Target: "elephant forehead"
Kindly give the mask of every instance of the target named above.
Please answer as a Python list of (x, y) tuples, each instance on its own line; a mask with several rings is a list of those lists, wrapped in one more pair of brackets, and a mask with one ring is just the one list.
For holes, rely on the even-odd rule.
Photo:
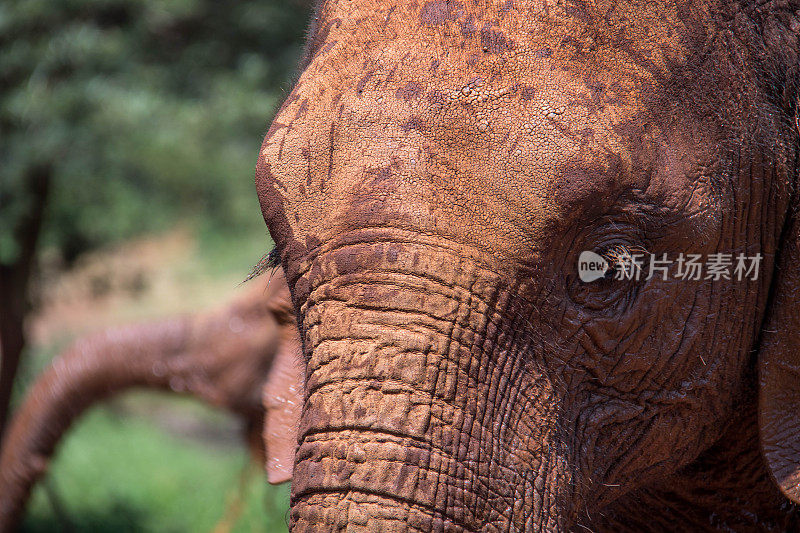
[(457, 216), (460, 231), (469, 234), (494, 233), (504, 242), (532, 242), (553, 219), (563, 218), (565, 210), (617, 187), (638, 185), (642, 141), (655, 98), (674, 65), (682, 63), (690, 52), (682, 21), (689, 18), (670, 2), (495, 2), (399, 2), (343, 1), (324, 4), (311, 45), (311, 60), (267, 138), (262, 152), (283, 184), (295, 184), (281, 191), (299, 226), (331, 225), (330, 212), (351, 220), (383, 210), (388, 220), (412, 219), (429, 231)]
[(526, 109), (533, 121), (573, 104), (576, 96), (597, 97), (604, 86), (616, 93), (609, 103), (637, 106), (636, 95), (669, 74), (670, 65), (679, 64), (710, 34), (701, 22), (709, 17), (680, 9), (672, 2), (586, 2), (571, 1), (501, 2), (464, 2), (439, 0), (420, 2), (345, 1), (327, 2), (311, 41), (309, 75), (324, 77), (325, 83), (317, 88), (335, 94), (356, 86), (360, 92), (393, 87), (398, 106), (437, 90), (448, 94), (480, 81), (485, 84), (471, 96), (476, 99), (512, 92), (525, 93)]

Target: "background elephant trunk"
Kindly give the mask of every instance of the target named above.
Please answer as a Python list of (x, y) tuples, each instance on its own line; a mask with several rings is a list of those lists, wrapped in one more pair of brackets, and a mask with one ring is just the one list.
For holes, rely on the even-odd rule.
[(264, 415), (262, 392), (273, 360), (290, 334), (281, 331), (281, 324), (296, 331), (289, 309), (288, 293), (281, 276), (267, 291), (262, 283), (244, 298), (220, 312), (205, 316), (192, 316), (155, 323), (111, 329), (79, 341), (57, 358), (30, 388), (6, 435), (0, 455), (0, 532), (13, 531), (21, 517), (32, 486), (45, 471), (55, 447), (72, 422), (96, 402), (134, 387), (162, 389), (196, 396), (214, 405), (226, 408), (242, 416), (247, 424), (249, 442), (259, 458), (263, 459), (263, 443), (261, 437)]
[[(350, 258), (346, 263), (324, 255), (308, 270), (321, 278), (299, 281), (295, 287), (301, 300), (307, 358), (307, 400), (302, 414), (292, 493), (292, 531), (475, 531), (494, 524), (498, 529), (557, 530), (563, 522), (564, 491), (570, 486), (569, 474), (557, 447), (548, 447), (554, 425), (544, 412), (553, 396), (545, 380), (525, 382), (535, 371), (522, 372), (525, 339), (515, 337), (515, 324), (499, 321), (499, 310), (512, 307), (516, 288), (493, 283), (489, 273), (455, 257), (426, 255), (431, 268), (421, 272), (400, 264), (404, 255), (415, 257), (414, 249), (391, 251), (391, 245), (372, 244), (334, 252)], [(357, 269), (353, 265), (362, 260), (373, 262)]]

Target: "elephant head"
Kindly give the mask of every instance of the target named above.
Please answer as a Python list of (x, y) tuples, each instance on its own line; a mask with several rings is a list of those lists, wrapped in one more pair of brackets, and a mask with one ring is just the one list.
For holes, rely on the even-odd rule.
[[(306, 390), (294, 467), (291, 519), (293, 531), (461, 531), (672, 530), (784, 530), (795, 527), (800, 478), (800, 238), (797, 211), (800, 4), (794, 0), (621, 1), (327, 0), (317, 8), (302, 73), (266, 135), (257, 163), (256, 184), (265, 218), (287, 276), (304, 346)], [(749, 277), (681, 276), (682, 262), (671, 262), (662, 276), (603, 276), (590, 284), (579, 277), (578, 260), (584, 251), (605, 258), (631, 257), (636, 250), (653, 257), (759, 257), (758, 273)]]
[(78, 340), (52, 363), (33, 384), (15, 415), (0, 449), (0, 533), (12, 532), (18, 529), (32, 487), (45, 472), (59, 442), (74, 421), (97, 402), (134, 388), (161, 389), (192, 396), (238, 415), (244, 422), (247, 440), (254, 458), (264, 464), (269, 482), (278, 483), (290, 479), (294, 446), (293, 432), (286, 432), (285, 427), (295, 427), (298, 419), (302, 378), (298, 364), (300, 345), (286, 285), (280, 270), (265, 283), (256, 283), (249, 291), (220, 310), (147, 323), (112, 328)]

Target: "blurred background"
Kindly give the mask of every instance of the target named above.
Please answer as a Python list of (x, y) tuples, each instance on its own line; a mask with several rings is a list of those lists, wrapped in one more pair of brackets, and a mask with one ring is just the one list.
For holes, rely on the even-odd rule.
[[(301, 52), (310, 7), (302, 0), (6, 0), (0, 3), (0, 356), (0, 404), (10, 401), (13, 410), (38, 372), (76, 337), (114, 325), (219, 307), (233, 298), (242, 279), (270, 246), (253, 185), (253, 171), (260, 142), (274, 112), (289, 90)], [(231, 508), (243, 507), (230, 525), (234, 531), (284, 531), (288, 488), (267, 486), (259, 466), (250, 464), (235, 418), (185, 398), (139, 391), (119, 397), (90, 412), (68, 433), (48, 474), (32, 496), (24, 531), (211, 531), (225, 522)]]

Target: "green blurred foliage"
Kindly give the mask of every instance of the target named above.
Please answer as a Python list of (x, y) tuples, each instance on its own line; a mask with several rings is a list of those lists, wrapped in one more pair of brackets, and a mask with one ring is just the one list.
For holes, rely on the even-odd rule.
[(166, 228), (186, 217), (221, 232), (266, 231), (260, 219), (252, 176), (259, 143), (274, 110), (283, 97), (302, 49), (302, 38), (309, 14), (305, 5), (287, 0), (230, 1), (196, 0), (13, 0), (0, 3), (0, 253), (0, 263), (12, 263), (20, 253), (11, 233), (15, 223), (37, 199), (24, 194), (26, 174), (38, 165), (52, 167), (52, 183), (44, 221), (42, 245), (57, 249), (68, 262), (84, 251), (142, 233)]
[[(151, 531), (167, 532), (210, 531), (226, 516), (226, 507), (241, 497), (242, 513), (235, 520), (233, 532), (278, 532), (287, 530), (288, 485), (274, 486), (265, 483), (262, 468), (252, 462), (241, 443), (200, 443), (195, 439), (166, 433), (148, 420), (135, 417), (121, 418), (106, 406), (95, 410), (80, 420), (65, 440), (44, 481), (36, 486), (21, 531), (33, 533), (66, 530), (97, 533)], [(172, 409), (190, 410), (194, 415), (214, 421), (221, 413), (179, 403)], [(244, 468), (251, 469), (246, 483), (242, 484), (241, 476)], [(53, 496), (48, 497), (48, 490), (57, 497), (58, 513), (54, 509)]]

